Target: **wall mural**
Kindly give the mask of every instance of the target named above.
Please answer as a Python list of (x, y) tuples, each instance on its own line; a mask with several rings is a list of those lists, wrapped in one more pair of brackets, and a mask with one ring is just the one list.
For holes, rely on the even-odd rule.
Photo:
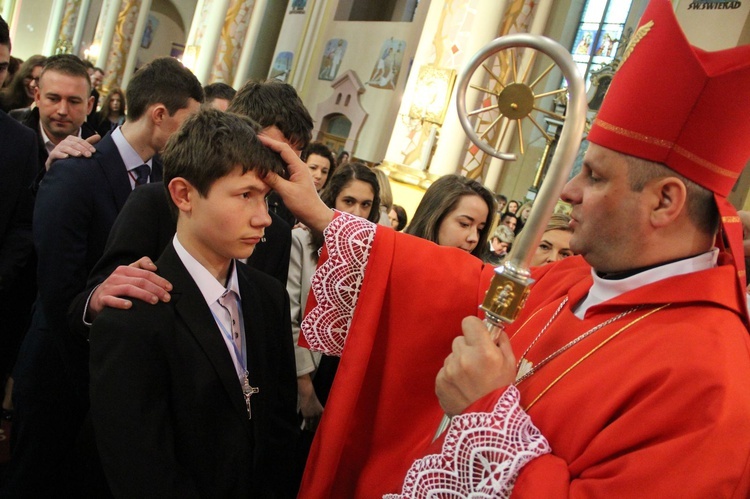
[(306, 8), (307, 0), (291, 0), (290, 9), (289, 14), (297, 14), (301, 13), (304, 14)]
[(276, 56), (269, 78), (283, 82), (287, 82), (292, 67), (293, 53), (288, 51), (281, 52)]
[(324, 80), (333, 81), (337, 75), (348, 44), (346, 40), (342, 39), (330, 39), (327, 43), (323, 55), (318, 78)]
[(379, 57), (369, 80), (365, 84), (375, 88), (394, 90), (397, 84), (406, 43), (402, 40), (395, 40), (391, 38), (383, 43)]

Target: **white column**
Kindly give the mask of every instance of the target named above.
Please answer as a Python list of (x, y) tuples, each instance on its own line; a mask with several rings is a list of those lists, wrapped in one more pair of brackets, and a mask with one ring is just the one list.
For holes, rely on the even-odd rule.
[(105, 68), (109, 54), (121, 5), (121, 0), (105, 0), (105, 4), (101, 10), (105, 17), (99, 19), (99, 23), (103, 23), (102, 36), (100, 41), (99, 54), (95, 65), (101, 68)]
[(54, 0), (53, 2), (42, 51), (45, 56), (55, 55), (55, 47), (59, 39), (59, 34), (65, 8), (66, 0)]
[(142, 0), (136, 23), (134, 30), (132, 41), (129, 48), (127, 57), (120, 86), (124, 91), (135, 70), (135, 66), (137, 58), (137, 54), (145, 29), (152, 3), (152, 0)]
[(76, 25), (72, 42), (72, 54), (79, 54), (81, 46), (81, 42), (89, 12), (91, 0), (82, 0), (80, 7), (79, 14), (76, 21)]
[(235, 74), (232, 86), (236, 89), (240, 89), (242, 85), (246, 82), (249, 69), (250, 58), (256, 46), (257, 38), (265, 16), (267, 7), (267, 0), (256, 0), (251, 17), (250, 22), (243, 43), (242, 49), (235, 70)]
[[(467, 139), (458, 117), (455, 104), (455, 90), (442, 128), (433, 161), (430, 167), (430, 173), (437, 175), (453, 174), (457, 172), (460, 168), (467, 149)], [(471, 27), (472, 36), (467, 46), (461, 48), (465, 53), (462, 67), (458, 69), (459, 75), (470, 58), (490, 41), (496, 38), (508, 0), (499, 1), (495, 0), (480, 0), (477, 5), (477, 12), (474, 22)], [(466, 94), (467, 109), (476, 108), (481, 94), (470, 87)]]
[(304, 36), (300, 39), (300, 43), (295, 52), (291, 77), (289, 81), (291, 85), (300, 91), (303, 89), (306, 76), (313, 61), (311, 61), (311, 54), (314, 50), (322, 24), (323, 15), (326, 9), (327, 0), (313, 0), (312, 10), (305, 28)]
[[(530, 34), (539, 35), (543, 34), (546, 27), (552, 5), (552, 0), (543, 0), (537, 5), (529, 32)], [(494, 192), (498, 192), (503, 169), (505, 162), (497, 158), (492, 157), (489, 165), (484, 183), (486, 187)], [(509, 124), (513, 127), (508, 130), (500, 147), (502, 151), (507, 151), (511, 143), (515, 139), (516, 125), (514, 121)], [(523, 69), (529, 64), (534, 64), (530, 59), (531, 50), (526, 50), (522, 59), (520, 67), (523, 75)]]
[(205, 25), (205, 30), (201, 39), (192, 41), (194, 45), (199, 45), (200, 49), (195, 66), (194, 74), (203, 85), (207, 85), (215, 59), (218, 45), (229, 5), (229, 0), (213, 0), (211, 3), (209, 16)]

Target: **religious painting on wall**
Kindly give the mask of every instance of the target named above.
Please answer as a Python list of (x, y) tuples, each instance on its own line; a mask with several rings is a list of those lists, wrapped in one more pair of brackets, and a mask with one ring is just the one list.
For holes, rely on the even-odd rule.
[(342, 39), (330, 39), (327, 43), (323, 55), (318, 78), (324, 80), (333, 81), (337, 75), (348, 44), (346, 40)]
[(395, 40), (391, 38), (383, 43), (379, 56), (369, 80), (365, 83), (374, 88), (387, 89), (394, 90), (397, 84), (406, 44), (404, 40)]
[(289, 14), (304, 14), (306, 8), (307, 0), (291, 0)]
[(149, 14), (142, 38), (141, 43), (141, 47), (146, 49), (150, 48), (156, 30), (159, 24), (158, 20), (154, 15)]
[(269, 78), (283, 82), (287, 82), (292, 67), (293, 53), (287, 51), (285, 52), (280, 52), (276, 57), (270, 73)]
[(585, 79), (587, 90), (590, 88), (593, 74), (612, 64), (618, 53), (623, 37), (624, 26), (628, 16), (632, 0), (617, 2), (612, 2), (608, 0), (586, 0), (574, 42), (571, 48), (571, 52), (577, 67)]

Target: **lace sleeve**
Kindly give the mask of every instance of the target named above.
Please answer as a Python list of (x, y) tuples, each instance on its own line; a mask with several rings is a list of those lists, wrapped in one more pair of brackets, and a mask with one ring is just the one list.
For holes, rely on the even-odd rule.
[(340, 213), (328, 226), (324, 232), (325, 244), (329, 258), (317, 269), (312, 278), (311, 288), (317, 304), (302, 321), (301, 329), (311, 350), (317, 350), (329, 355), (340, 356), (347, 337), (365, 274), (365, 270), (376, 231), (376, 224), (350, 214)]
[(525, 464), (537, 457), (551, 452), (548, 442), (532, 423), (530, 418), (520, 407), (520, 393), (512, 385), (503, 393), (491, 413), (466, 413), (453, 418), (444, 441), (441, 453), (427, 456), (414, 462), (406, 476), (401, 494), (388, 494), (383, 499), (395, 499), (441, 497), (510, 497), (516, 477)]

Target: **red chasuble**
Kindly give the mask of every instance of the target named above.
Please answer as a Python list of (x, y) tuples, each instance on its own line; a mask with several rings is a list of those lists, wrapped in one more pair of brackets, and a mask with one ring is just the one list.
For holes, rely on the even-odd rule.
[[(554, 358), (518, 386), (521, 406), (551, 446), (551, 453), (531, 460), (521, 469), (513, 490), (514, 497), (747, 497), (750, 487), (750, 344), (733, 287), (734, 271), (730, 266), (669, 278), (633, 291), (589, 309), (583, 321), (576, 318), (570, 308), (584, 298), (591, 284), (590, 269), (581, 258), (571, 258), (543, 268), (520, 318), (508, 329), (516, 356), (523, 354), (567, 295), (568, 302), (526, 355), (535, 365), (592, 328), (628, 310), (626, 315), (599, 329)], [(434, 381), (465, 316), (475, 314), (494, 271), (466, 253), (378, 227), (376, 236), (357, 240), (355, 235), (373, 231), (362, 224), (354, 231), (341, 229), (341, 216), (329, 227), (326, 242), (330, 258), (324, 254), (308, 308), (311, 312), (303, 331), (314, 343), (321, 336), (337, 337), (344, 346), (341, 363), (307, 466), (300, 497), (376, 497), (400, 492), (412, 462), (428, 453), (440, 453), (442, 441), (429, 445), (443, 413), (434, 394)], [(420, 480), (437, 477), (421, 469), (421, 474), (412, 471), (407, 478), (410, 493), (418, 497), (428, 490)], [(505, 391), (500, 390), (475, 403), (467, 412), (490, 413)], [(346, 303), (353, 307), (348, 318), (331, 311)], [(461, 484), (462, 490), (471, 490), (471, 484)], [(476, 418), (478, 426), (489, 420)], [(322, 340), (329, 347), (337, 341)]]

